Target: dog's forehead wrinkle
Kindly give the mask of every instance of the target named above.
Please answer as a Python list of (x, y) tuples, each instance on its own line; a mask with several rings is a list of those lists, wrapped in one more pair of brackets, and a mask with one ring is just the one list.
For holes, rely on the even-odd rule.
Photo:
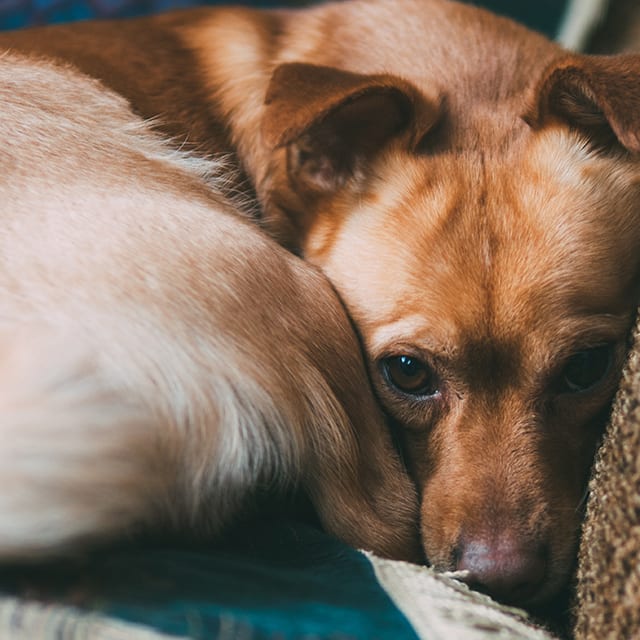
[(480, 151), (468, 155), (456, 163), (459, 171), (451, 171), (448, 175), (458, 176), (452, 180), (444, 175), (441, 179), (442, 189), (450, 194), (445, 208), (441, 206), (430, 226), (422, 225), (425, 238), (422, 244), (430, 247), (421, 255), (431, 255), (427, 261), (428, 275), (458, 283), (462, 282), (468, 294), (475, 292), (475, 313), (487, 323), (492, 322), (496, 284), (495, 280), (499, 277), (496, 260), (504, 242), (501, 226), (495, 219), (495, 197), (491, 190), (501, 191), (491, 180), (491, 165), (484, 152)]
[[(398, 223), (407, 226), (407, 218), (415, 220), (415, 232), (408, 236), (405, 229), (398, 229), (398, 233), (388, 233), (388, 242), (378, 244), (376, 251), (385, 253), (391, 251), (396, 258), (401, 255), (399, 271), (395, 271), (397, 281), (387, 293), (398, 304), (393, 313), (402, 313), (403, 308), (415, 308), (424, 310), (421, 322), (411, 322), (415, 340), (423, 340), (422, 336), (444, 333), (440, 327), (447, 324), (448, 338), (439, 342), (453, 344), (468, 314), (473, 315), (475, 324), (490, 327), (494, 324), (492, 320), (494, 263), (500, 244), (495, 223), (486, 211), (490, 199), (486, 165), (482, 154), (477, 154), (467, 163), (463, 172), (443, 172), (458, 177), (452, 181), (441, 175), (404, 192), (395, 190), (393, 198), (384, 201), (394, 207), (389, 211), (380, 210), (381, 200), (375, 203), (377, 211), (374, 215), (381, 222), (382, 238)], [(465, 301), (452, 310), (454, 315), (441, 322), (437, 310), (452, 307), (446, 302), (457, 289)], [(396, 318), (386, 317), (381, 337)], [(451, 352), (452, 346), (439, 349)], [(403, 247), (396, 246), (399, 237)]]

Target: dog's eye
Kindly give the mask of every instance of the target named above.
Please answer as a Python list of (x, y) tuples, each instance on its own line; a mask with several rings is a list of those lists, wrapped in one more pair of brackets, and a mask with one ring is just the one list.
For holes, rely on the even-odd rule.
[(574, 393), (584, 391), (594, 386), (604, 378), (608, 372), (611, 364), (612, 356), (612, 349), (611, 345), (604, 345), (598, 347), (578, 352), (570, 358), (561, 374), (561, 386), (563, 392)]
[(385, 377), (390, 384), (398, 390), (404, 393), (416, 396), (431, 396), (438, 392), (436, 376), (432, 370), (428, 365), (416, 358), (405, 355), (386, 357), (382, 362), (382, 366)]

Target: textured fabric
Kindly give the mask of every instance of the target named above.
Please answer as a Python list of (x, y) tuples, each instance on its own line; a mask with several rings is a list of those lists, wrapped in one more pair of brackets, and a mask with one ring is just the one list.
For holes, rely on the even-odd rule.
[(0, 596), (0, 640), (268, 640), (490, 640), (502, 638), (513, 640), (553, 640), (551, 636), (531, 624), (520, 610), (500, 606), (447, 576), (439, 575), (429, 569), (356, 552), (306, 525), (271, 522), (255, 525), (234, 536), (233, 545), (188, 550), (164, 544), (106, 550), (81, 563), (63, 563), (43, 568), (17, 568), (3, 575), (4, 592), (27, 593), (29, 597)]
[(553, 636), (532, 623), (521, 610), (497, 604), (487, 596), (470, 590), (466, 585), (441, 574), (437, 574), (428, 568), (369, 556), (375, 569), (379, 582), (411, 623), (421, 640), (542, 640), (552, 640)]
[[(270, 521), (242, 526), (227, 543), (197, 549), (174, 545), (146, 542), (140, 545), (103, 550), (80, 562), (4, 570), (0, 580), (6, 594), (34, 597), (45, 603), (54, 601), (117, 620), (147, 626), (161, 633), (201, 640), (232, 638), (248, 640), (417, 640), (412, 627), (378, 584), (370, 563), (364, 555), (307, 525)], [(86, 637), (80, 633), (91, 621), (81, 614), (68, 614), (52, 608), (40, 613), (59, 616), (48, 628), (65, 628), (64, 640)], [(39, 640), (59, 639), (59, 635), (33, 637)], [(24, 609), (23, 620), (32, 620), (34, 614)], [(10, 600), (4, 605), (16, 612), (16, 602)], [(13, 618), (5, 613), (5, 624)]]
[(577, 638), (582, 639), (627, 639), (640, 637), (640, 321), (634, 333), (634, 345), (624, 373), (609, 429), (598, 455), (592, 480), (580, 554), (577, 617)]
[[(127, 623), (90, 612), (56, 604), (44, 604), (5, 596), (0, 598), (0, 640), (191, 640), (187, 637), (163, 634), (141, 625)], [(218, 638), (209, 640), (225, 640), (225, 636), (221, 634)], [(226, 633), (226, 640), (230, 640), (235, 637)]]

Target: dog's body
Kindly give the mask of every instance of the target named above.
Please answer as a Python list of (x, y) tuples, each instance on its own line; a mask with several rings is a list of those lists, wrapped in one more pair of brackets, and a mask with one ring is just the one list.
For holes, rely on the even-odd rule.
[(361, 335), (378, 396), (397, 427), (407, 461), (421, 493), (423, 543), (428, 558), (437, 568), (467, 570), (470, 581), (503, 599), (537, 603), (554, 594), (570, 573), (587, 474), (622, 362), (626, 337), (638, 298), (639, 245), (637, 197), (640, 107), (638, 58), (591, 58), (569, 54), (540, 36), (487, 12), (444, 0), (355, 0), (299, 11), (256, 12), (237, 8), (196, 10), (127, 23), (81, 25), (2, 35), (0, 47), (64, 59), (126, 96), (140, 115), (160, 118), (157, 126), (200, 151), (235, 153), (256, 194), (266, 225), (277, 239), (323, 269), (340, 293)]
[(68, 550), (83, 541), (105, 538), (142, 527), (168, 526), (209, 535), (222, 529), (259, 485), (305, 485), (326, 527), (350, 542), (392, 556), (419, 557), (413, 489), (392, 450), (391, 441), (372, 394), (353, 331), (337, 297), (321, 275), (268, 239), (219, 194), (226, 167), (175, 153), (130, 111), (125, 100), (75, 71), (5, 55), (0, 61), (1, 202), (0, 257), (0, 558), (16, 558)]

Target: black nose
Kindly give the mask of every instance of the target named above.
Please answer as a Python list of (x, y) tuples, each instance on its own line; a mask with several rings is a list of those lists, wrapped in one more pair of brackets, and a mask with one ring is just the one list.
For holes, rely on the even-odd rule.
[(458, 546), (456, 570), (469, 572), (465, 580), (470, 587), (488, 594), (498, 600), (508, 603), (523, 603), (533, 598), (543, 585), (546, 573), (547, 555), (542, 546), (521, 541), (511, 534), (503, 534), (489, 539), (481, 538), (468, 538)]

